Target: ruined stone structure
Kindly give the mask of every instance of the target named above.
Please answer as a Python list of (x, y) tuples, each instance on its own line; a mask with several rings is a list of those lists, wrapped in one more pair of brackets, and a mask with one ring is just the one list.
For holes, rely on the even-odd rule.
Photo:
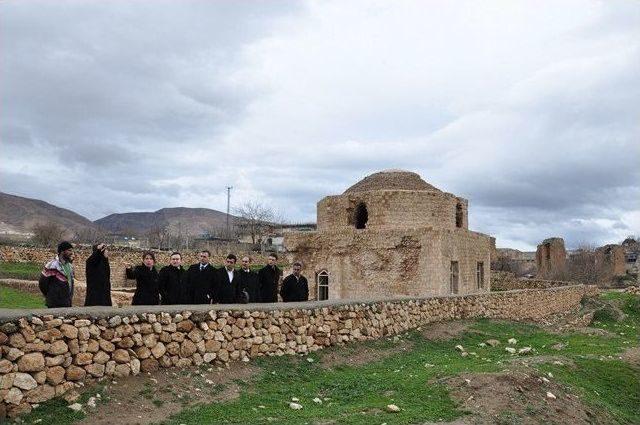
[(14, 416), (31, 411), (33, 405), (63, 394), (84, 382), (107, 377), (120, 377), (153, 371), (161, 367), (183, 367), (213, 362), (223, 364), (233, 360), (247, 360), (258, 356), (306, 353), (335, 344), (372, 339), (401, 333), (424, 324), (445, 320), (485, 317), (518, 320), (540, 320), (552, 315), (577, 308), (583, 296), (597, 293), (596, 287), (577, 285), (557, 288), (484, 293), (471, 295), (410, 299), (391, 299), (374, 302), (356, 301), (332, 301), (283, 304), (264, 304), (212, 306), (142, 306), (117, 309), (103, 307), (0, 311), (0, 423), (5, 413)]
[(624, 248), (621, 245), (612, 244), (606, 245), (595, 250), (595, 258), (596, 266), (601, 270), (602, 276), (605, 281), (611, 281), (618, 276), (622, 276), (626, 273), (625, 254)]
[(552, 279), (563, 274), (566, 270), (566, 264), (567, 254), (565, 248), (564, 239), (557, 237), (553, 237), (544, 240), (541, 244), (537, 246), (536, 257), (537, 277), (544, 279)]
[(324, 197), (317, 205), (317, 232), (295, 232), (287, 234), (284, 241), (289, 261), (302, 261), (310, 284), (310, 299), (331, 299), (365, 298), (400, 295), (415, 296), (476, 293), (488, 291), (490, 286), (490, 256), (492, 245), (490, 236), (468, 230), (468, 200), (442, 191), (425, 182), (418, 174), (399, 170), (390, 170), (372, 174), (349, 188), (341, 195)]

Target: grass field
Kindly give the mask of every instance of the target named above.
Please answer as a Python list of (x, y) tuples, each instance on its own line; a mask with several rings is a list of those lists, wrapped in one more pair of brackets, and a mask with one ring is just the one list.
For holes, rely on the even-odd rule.
[(30, 280), (37, 280), (42, 270), (43, 265), (41, 264), (29, 262), (0, 262), (0, 278), (10, 278)]
[(44, 299), (41, 295), (26, 292), (6, 287), (0, 285), (0, 308), (15, 309), (22, 309), (45, 308)]

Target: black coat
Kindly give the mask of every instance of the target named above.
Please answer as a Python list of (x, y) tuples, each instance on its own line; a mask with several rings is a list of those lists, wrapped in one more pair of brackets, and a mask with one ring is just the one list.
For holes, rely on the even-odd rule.
[(216, 285), (217, 270), (209, 263), (201, 272), (199, 263), (190, 266), (186, 274), (186, 292), (187, 290), (186, 300), (188, 304), (210, 304), (213, 297), (214, 290)]
[(249, 271), (245, 271), (241, 269), (237, 271), (239, 279), (238, 284), (240, 292), (244, 291), (248, 294), (248, 298), (247, 302), (252, 303), (260, 302), (260, 293), (259, 278), (257, 273), (250, 270)]
[(159, 273), (159, 289), (161, 297), (161, 304), (165, 305), (178, 304), (188, 304), (186, 284), (186, 272), (182, 266), (176, 267), (169, 265), (162, 268)]
[(307, 279), (302, 275), (297, 279), (293, 274), (288, 276), (283, 280), (282, 287), (280, 293), (284, 302), (307, 301), (309, 293)]
[(216, 287), (214, 292), (213, 301), (214, 303), (227, 304), (237, 303), (241, 301), (239, 289), (239, 274), (238, 270), (234, 270), (233, 275), (233, 280), (229, 281), (229, 276), (225, 267), (223, 267), (217, 270)]
[(139, 265), (134, 268), (127, 268), (126, 271), (127, 278), (136, 280), (136, 290), (133, 298), (132, 305), (158, 305), (160, 301), (159, 292), (158, 272), (155, 267), (149, 268), (143, 265)]
[(94, 250), (92, 254), (86, 259), (86, 289), (85, 306), (112, 306), (111, 294), (110, 271), (109, 261), (100, 250)]
[(278, 285), (281, 274), (281, 270), (276, 266), (272, 267), (267, 265), (258, 271), (260, 290), (260, 302), (278, 302)]
[(39, 287), (45, 298), (45, 305), (50, 308), (65, 307), (72, 307), (72, 292), (69, 283), (60, 280), (54, 276), (46, 276), (42, 273), (39, 279)]

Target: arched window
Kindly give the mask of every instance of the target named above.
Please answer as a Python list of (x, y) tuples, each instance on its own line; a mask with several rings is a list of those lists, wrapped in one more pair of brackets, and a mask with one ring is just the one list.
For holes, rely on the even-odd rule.
[(365, 203), (361, 202), (356, 206), (354, 213), (354, 225), (356, 229), (366, 229), (366, 224), (368, 220), (368, 213), (367, 208)]
[(327, 300), (329, 297), (329, 276), (328, 272), (324, 270), (317, 274), (317, 300)]
[(455, 216), (456, 222), (456, 226), (457, 228), (461, 228), (463, 227), (464, 217), (463, 207), (461, 203), (457, 203), (456, 208), (456, 212)]

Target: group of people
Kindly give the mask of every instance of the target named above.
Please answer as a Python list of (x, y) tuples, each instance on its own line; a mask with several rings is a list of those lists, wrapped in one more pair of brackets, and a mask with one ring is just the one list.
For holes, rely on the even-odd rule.
[[(277, 254), (268, 255), (268, 264), (256, 272), (251, 269), (251, 258), (247, 256), (241, 258), (240, 268), (236, 267), (237, 257), (233, 254), (228, 254), (222, 267), (216, 268), (210, 262), (210, 252), (202, 249), (199, 253), (199, 262), (190, 266), (186, 269), (182, 266), (182, 255), (178, 252), (173, 252), (170, 257), (170, 263), (157, 271), (155, 255), (149, 251), (143, 253), (142, 264), (135, 266), (126, 263), (126, 274), (127, 278), (136, 280), (136, 289), (132, 300), (133, 305), (210, 304), (253, 303), (267, 303), (278, 302), (278, 292), (284, 302), (303, 301), (308, 300), (309, 292), (307, 279), (301, 274), (302, 264), (298, 262), (293, 264), (293, 273), (283, 279), (279, 286), (282, 272), (277, 265)], [(74, 259), (73, 246), (68, 242), (60, 242), (57, 257), (45, 265), (39, 281), (39, 286), (46, 299), (46, 305), (51, 308), (71, 306), (74, 289), (74, 277), (72, 264)], [(112, 306), (111, 298), (110, 269), (107, 244), (101, 243), (93, 246), (92, 254), (86, 259), (86, 291), (85, 306)]]

